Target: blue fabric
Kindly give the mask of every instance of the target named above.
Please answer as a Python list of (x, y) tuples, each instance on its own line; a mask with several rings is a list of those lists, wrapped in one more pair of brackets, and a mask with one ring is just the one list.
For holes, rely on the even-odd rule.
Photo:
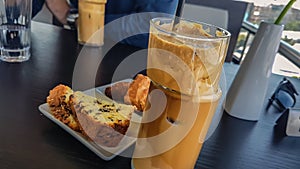
[(32, 0), (32, 17), (34, 17), (42, 8), (45, 1), (46, 0)]
[[(115, 18), (126, 15), (134, 13), (145, 12), (159, 12), (171, 14), (174, 14), (177, 7), (178, 1), (179, 0), (107, 0), (106, 7), (106, 14), (110, 15), (115, 15)], [(70, 0), (71, 3), (73, 7), (78, 8), (78, 0)], [(106, 22), (110, 22), (112, 18), (112, 16), (106, 20), (108, 21)]]
[[(134, 34), (133, 31), (138, 32), (144, 32), (149, 30), (149, 20), (158, 15), (149, 14), (140, 16), (134, 15), (129, 15), (132, 14), (148, 12), (155, 12), (174, 15), (178, 4), (178, 0), (107, 0), (105, 12), (105, 25), (119, 18), (121, 18), (115, 25), (118, 26), (110, 26), (109, 29), (105, 29), (106, 35), (110, 36), (114, 40), (120, 41), (122, 37), (126, 36), (127, 32), (132, 32), (129, 34)], [(122, 40), (121, 42), (140, 47), (146, 48), (148, 43), (148, 34), (143, 34), (132, 36)], [(41, 9), (42, 5), (45, 0), (33, 0), (33, 16), (38, 12), (35, 12)], [(78, 0), (70, 0), (74, 8), (78, 8)], [(124, 16), (133, 16), (131, 17), (122, 18)]]
[[(150, 19), (159, 15), (160, 14), (154, 14), (150, 13), (139, 15), (129, 15), (134, 14), (148, 12), (152, 12), (169, 14), (174, 15), (178, 4), (178, 0), (108, 0), (106, 5), (105, 24), (108, 24), (116, 19), (120, 19), (113, 25), (117, 26), (110, 26), (109, 29), (105, 29), (106, 36), (110, 36), (111, 39), (124, 43), (132, 45), (143, 48), (147, 48), (148, 44), (149, 34), (144, 32), (149, 32), (149, 23)], [(122, 40), (120, 39), (128, 34), (133, 36), (128, 37)], [(135, 35), (139, 33), (140, 32), (143, 34)], [(123, 17), (128, 16), (130, 17)]]
[[(146, 14), (141, 16), (133, 15), (129, 14), (134, 14), (148, 12), (154, 12), (167, 14), (174, 15), (178, 4), (178, 0), (107, 0), (105, 12), (105, 24), (111, 23), (113, 21), (120, 18), (117, 22), (109, 26), (109, 28), (106, 27), (105, 31), (105, 35), (110, 37), (113, 40), (143, 48), (147, 48), (148, 44), (148, 40), (149, 36), (148, 33), (142, 33), (149, 31), (149, 23), (150, 19), (157, 16), (162, 16), (155, 14)], [(70, 0), (74, 7), (78, 7), (78, 0)], [(122, 39), (124, 36), (125, 38), (127, 34), (132, 35), (140, 32), (143, 34), (141, 34), (132, 36)], [(125, 16), (131, 16), (129, 17), (123, 17)]]

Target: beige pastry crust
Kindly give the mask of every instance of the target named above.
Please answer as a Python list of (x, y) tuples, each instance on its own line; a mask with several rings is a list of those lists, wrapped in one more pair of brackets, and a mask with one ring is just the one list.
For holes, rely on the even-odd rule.
[(58, 85), (50, 91), (47, 100), (48, 105), (53, 116), (64, 123), (74, 130), (80, 132), (88, 138), (100, 145), (109, 147), (113, 147), (118, 145), (126, 133), (128, 129), (130, 122), (131, 116), (135, 109), (135, 107), (131, 105), (127, 105), (108, 100), (101, 100), (78, 91), (74, 92), (72, 89), (67, 86), (63, 85)]
[(134, 80), (130, 85), (128, 90), (125, 96), (124, 97), (124, 102), (128, 104), (132, 104), (132, 105), (136, 106), (137, 110), (142, 111), (144, 111), (146, 104), (148, 93), (150, 85), (150, 81), (149, 77), (145, 76), (141, 74), (138, 74)]
[(79, 126), (74, 116), (69, 103), (69, 99), (72, 94), (73, 94), (73, 90), (69, 87), (61, 84), (50, 90), (50, 91), (46, 101), (47, 102), (51, 112), (55, 118), (59, 120), (70, 127), (71, 128), (76, 131), (79, 131)]

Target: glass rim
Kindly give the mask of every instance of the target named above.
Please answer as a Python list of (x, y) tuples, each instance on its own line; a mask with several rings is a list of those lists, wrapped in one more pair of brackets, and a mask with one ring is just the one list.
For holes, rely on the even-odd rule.
[[(150, 21), (150, 25), (152, 25), (158, 30), (167, 34), (168, 34), (181, 38), (189, 39), (194, 40), (211, 40), (211, 41), (223, 39), (228, 39), (231, 37), (231, 33), (227, 30), (218, 26), (211, 24), (206, 23), (204, 22), (196, 21), (180, 17), (175, 17), (174, 18), (170, 17), (155, 17), (157, 18), (152, 18)], [(209, 37), (201, 36), (190, 36), (183, 34), (178, 34), (178, 32), (174, 32), (173, 30), (168, 30), (156, 24), (155, 22), (159, 20), (169, 20), (174, 21), (175, 19), (176, 18), (179, 18), (179, 20), (183, 20), (191, 23), (195, 23), (215, 28), (216, 30), (220, 30), (221, 31), (223, 35), (221, 36), (216, 37), (216, 36)]]

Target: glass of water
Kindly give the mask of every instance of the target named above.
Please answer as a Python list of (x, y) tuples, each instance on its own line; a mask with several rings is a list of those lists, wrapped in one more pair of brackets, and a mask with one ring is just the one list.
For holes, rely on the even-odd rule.
[(22, 62), (28, 60), (30, 57), (30, 35), (32, 4), (32, 0), (0, 0), (0, 59), (7, 62)]

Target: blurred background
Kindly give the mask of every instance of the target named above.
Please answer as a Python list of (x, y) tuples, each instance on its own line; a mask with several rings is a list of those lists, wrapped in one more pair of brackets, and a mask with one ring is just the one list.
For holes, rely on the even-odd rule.
[[(281, 12), (288, 0), (239, 0), (235, 1), (231, 0), (186, 0), (183, 9), (182, 16), (185, 18), (206, 22), (228, 29), (233, 35), (231, 43), (226, 61), (235, 64), (242, 64), (245, 57), (254, 37), (259, 25), (263, 21), (273, 23)], [(276, 74), (292, 77), (300, 78), (300, 5), (300, 1), (296, 1), (291, 10), (290, 9), (281, 23), (285, 25), (279, 50), (274, 62), (272, 72)], [(46, 6), (44, 6), (42, 11), (35, 16), (33, 20), (50, 24), (53, 24), (53, 16), (48, 10)]]

